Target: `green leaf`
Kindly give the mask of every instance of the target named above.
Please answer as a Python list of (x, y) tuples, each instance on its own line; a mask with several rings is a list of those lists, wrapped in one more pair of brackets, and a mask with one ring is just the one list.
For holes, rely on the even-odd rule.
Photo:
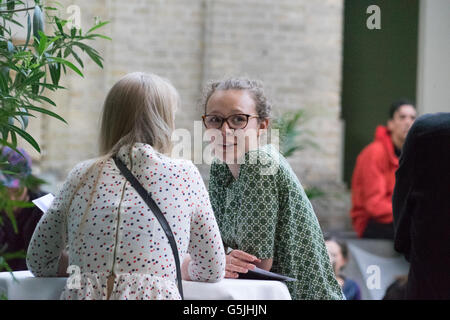
[(18, 109), (20, 110), (24, 110), (22, 111), (15, 111), (10, 114), (17, 119), (17, 116), (29, 116), (34, 117), (33, 115), (27, 112), (26, 111), (25, 109), (21, 108)]
[(66, 47), (64, 51), (64, 53), (63, 57), (66, 58), (70, 55), (71, 51), (70, 53), (71, 48), (70, 47)]
[(35, 139), (29, 134), (25, 131), (13, 125), (7, 124), (5, 124), (6, 127), (20, 135), (23, 138), (37, 151), (39, 152), (41, 151), (39, 146)]
[(94, 62), (102, 68), (103, 68), (103, 65), (101, 61), (102, 58), (98, 55), (90, 50), (87, 50), (85, 51)]
[(92, 60), (98, 65), (102, 68), (103, 68), (102, 59), (103, 61), (103, 59), (95, 49), (83, 43), (79, 42), (74, 42), (73, 45), (77, 46), (82, 50), (87, 53)]
[(70, 62), (62, 58), (56, 57), (51, 57), (51, 60), (53, 60), (62, 64), (68, 67), (74, 71), (82, 77), (84, 77), (83, 73), (74, 65)]
[[(12, 270), (6, 262), (5, 260), (1, 255), (0, 258), (0, 271), (5, 270), (6, 270), (11, 273), (11, 274), (14, 279), (14, 275), (12, 271)], [(7, 300), (6, 296), (5, 299), (6, 300)], [(3, 300), (3, 297), (2, 298)]]
[(8, 84), (8, 80), (6, 76), (5, 76), (3, 72), (0, 72), (0, 92), (4, 93), (8, 93), (9, 91)]
[(40, 86), (50, 90), (55, 91), (57, 89), (66, 89), (65, 87), (58, 85), (56, 85), (48, 83), (39, 83)]
[(51, 64), (49, 65), (49, 69), (52, 81), (52, 82), (54, 85), (58, 85), (60, 79), (61, 71), (60, 64), (58, 63), (54, 63), (56, 64)]
[[(7, 204), (4, 210), (11, 223), (13, 227), (14, 233), (18, 234), (18, 229), (16, 220), (14, 214), (14, 212), (9, 202), (11, 201), (7, 201)], [(4, 256), (7, 254), (3, 254)], [(7, 260), (7, 258), (4, 259)]]
[(22, 85), (24, 86), (31, 85), (38, 85), (38, 81), (43, 77), (45, 76), (45, 72), (42, 71), (38, 69), (36, 69), (23, 81)]
[(15, 6), (15, 0), (7, 0), (7, 10), (11, 11), (14, 10)]
[(32, 27), (30, 14), (27, 11), (27, 34), (26, 39), (23, 50), (25, 50), (28, 46), (31, 34), (31, 27)]
[(67, 48), (67, 55), (72, 54), (72, 55), (81, 67), (84, 68), (84, 64), (82, 60), (78, 55), (72, 48), (68, 47)]
[(314, 198), (318, 198), (321, 197), (325, 195), (325, 192), (319, 188), (315, 187), (310, 187), (312, 188), (305, 188), (305, 193), (310, 201), (312, 199)]
[[(22, 28), (23, 28), (23, 25), (18, 21), (10, 17), (4, 16), (3, 17), (4, 19)], [(10, 29), (8, 33), (11, 34)]]
[(36, 95), (39, 93), (39, 85), (37, 84), (33, 84), (31, 85), (32, 91), (32, 93)]
[(9, 143), (4, 137), (4, 139), (0, 139), (0, 145), (5, 146), (7, 146), (14, 150), (19, 152), (20, 153), (13, 144)]
[(90, 29), (89, 30), (87, 33), (88, 34), (95, 30), (104, 26), (108, 24), (110, 22), (108, 21), (104, 21), (106, 22), (102, 22), (97, 24)]
[(23, 201), (9, 200), (9, 202), (13, 207), (24, 208), (30, 208), (35, 207), (34, 203), (30, 201)]
[(62, 20), (55, 16), (55, 22), (59, 31), (61, 34), (62, 35), (66, 36), (66, 35), (63, 28), (67, 22), (66, 20)]
[(39, 96), (35, 96), (34, 99), (37, 100), (42, 100), (54, 106), (56, 106), (56, 104), (50, 99), (44, 96), (40, 95)]
[(78, 42), (73, 42), (73, 45), (76, 46), (77, 46), (84, 51), (86, 51), (90, 50), (97, 54), (99, 53), (93, 48), (81, 42), (77, 41)]
[(15, 145), (17, 145), (17, 138), (15, 132), (10, 132), (12, 144)]
[(29, 105), (31, 106), (24, 106), (25, 109), (33, 110), (41, 113), (46, 114), (59, 120), (67, 124), (67, 122), (61, 117), (55, 113), (46, 109)]
[(26, 256), (26, 254), (24, 250), (21, 250), (16, 252), (10, 253), (5, 253), (3, 254), (3, 258), (7, 261), (13, 259), (21, 258), (25, 258)]
[(87, 35), (86, 39), (92, 39), (98, 37), (104, 39), (113, 41), (111, 40), (113, 39), (109, 37), (104, 35), (98, 34), (92, 34), (88, 36)]
[(17, 60), (27, 58), (32, 56), (32, 53), (29, 51), (19, 51), (14, 54), (13, 59), (19, 59)]
[(38, 31), (39, 35), (39, 38), (37, 38), (39, 42), (38, 53), (40, 55), (42, 55), (47, 47), (47, 42), (48, 38), (47, 37), (42, 31)]

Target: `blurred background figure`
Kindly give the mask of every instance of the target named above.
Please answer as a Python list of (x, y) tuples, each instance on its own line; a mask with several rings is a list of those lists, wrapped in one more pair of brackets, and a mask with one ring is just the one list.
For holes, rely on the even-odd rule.
[(403, 253), (410, 264), (406, 294), (406, 299), (450, 299), (450, 174), (450, 113), (425, 114), (416, 121), (407, 137), (400, 160), (400, 166), (396, 173), (396, 182), (393, 198), (393, 208), (395, 228), (395, 248), (398, 252)]
[(407, 280), (407, 276), (400, 276), (396, 278), (396, 279), (386, 290), (386, 292), (382, 300), (405, 300), (406, 290)]
[[(25, 255), (34, 230), (42, 215), (41, 211), (31, 203), (30, 207), (22, 208), (16, 205), (13, 209), (17, 229), (15, 229), (14, 224), (3, 210), (0, 214), (3, 224), (0, 224), (0, 250), (3, 255), (13, 255), (18, 257), (7, 261), (10, 268), (14, 271), (27, 270)], [(23, 202), (29, 202), (44, 195), (39, 189), (39, 179), (32, 177), (32, 162), (29, 154), (22, 149), (18, 148), (21, 154), (8, 147), (4, 147), (1, 151), (0, 158), (0, 162), (8, 164), (2, 166), (3, 171), (0, 171), (0, 183), (7, 188), (9, 196), (9, 200)]]
[(398, 167), (398, 160), (408, 132), (416, 117), (416, 111), (414, 105), (405, 99), (393, 103), (390, 108), (389, 119), (386, 126), (377, 126), (375, 134), (375, 140), (361, 151), (357, 159), (352, 179), (352, 208), (350, 213), (352, 220), (353, 226), (359, 237), (381, 239), (394, 239), (392, 208), (392, 196), (395, 183), (395, 172)]
[(341, 287), (344, 294), (347, 300), (361, 300), (361, 291), (357, 283), (351, 279), (348, 278), (343, 275), (342, 272), (345, 267), (347, 263), (349, 258), (348, 253), (348, 248), (345, 242), (342, 240), (330, 237), (325, 237), (326, 241), (325, 242), (330, 259), (338, 282)]

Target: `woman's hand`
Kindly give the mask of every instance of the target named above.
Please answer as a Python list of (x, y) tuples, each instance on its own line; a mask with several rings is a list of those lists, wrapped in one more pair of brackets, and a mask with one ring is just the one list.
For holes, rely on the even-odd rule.
[(238, 278), (240, 273), (246, 273), (250, 270), (252, 270), (256, 267), (254, 263), (259, 263), (262, 261), (256, 257), (245, 252), (240, 250), (232, 250), (226, 257), (226, 269), (225, 278)]
[(188, 268), (189, 264), (191, 260), (191, 258), (189, 254), (184, 258), (184, 259), (182, 263), (181, 270), (182, 275), (182, 279), (188, 281), (192, 281), (189, 275)]

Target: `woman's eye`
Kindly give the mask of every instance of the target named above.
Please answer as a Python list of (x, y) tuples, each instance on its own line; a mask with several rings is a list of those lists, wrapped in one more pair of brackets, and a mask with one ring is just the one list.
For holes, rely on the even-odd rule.
[(220, 117), (215, 116), (211, 116), (207, 118), (207, 121), (210, 123), (218, 123), (222, 121)]
[(212, 117), (210, 121), (216, 123), (218, 123), (222, 121), (223, 120), (219, 117)]
[(238, 124), (245, 123), (246, 121), (246, 117), (244, 116), (235, 116), (231, 119), (233, 123)]

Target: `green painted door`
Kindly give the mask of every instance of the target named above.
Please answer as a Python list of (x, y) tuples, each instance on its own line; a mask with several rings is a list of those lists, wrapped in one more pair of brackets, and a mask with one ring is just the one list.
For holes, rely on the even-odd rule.
[[(344, 180), (349, 187), (356, 158), (360, 151), (373, 140), (376, 125), (386, 123), (390, 104), (399, 98), (407, 98), (415, 102), (416, 96), (417, 52), (418, 36), (418, 20), (419, 0), (345, 0), (344, 18), (344, 45), (342, 101), (342, 117), (345, 122)], [(366, 25), (366, 20), (374, 14), (365, 12), (370, 5), (377, 5), (380, 9), (380, 29), (370, 30)]]

